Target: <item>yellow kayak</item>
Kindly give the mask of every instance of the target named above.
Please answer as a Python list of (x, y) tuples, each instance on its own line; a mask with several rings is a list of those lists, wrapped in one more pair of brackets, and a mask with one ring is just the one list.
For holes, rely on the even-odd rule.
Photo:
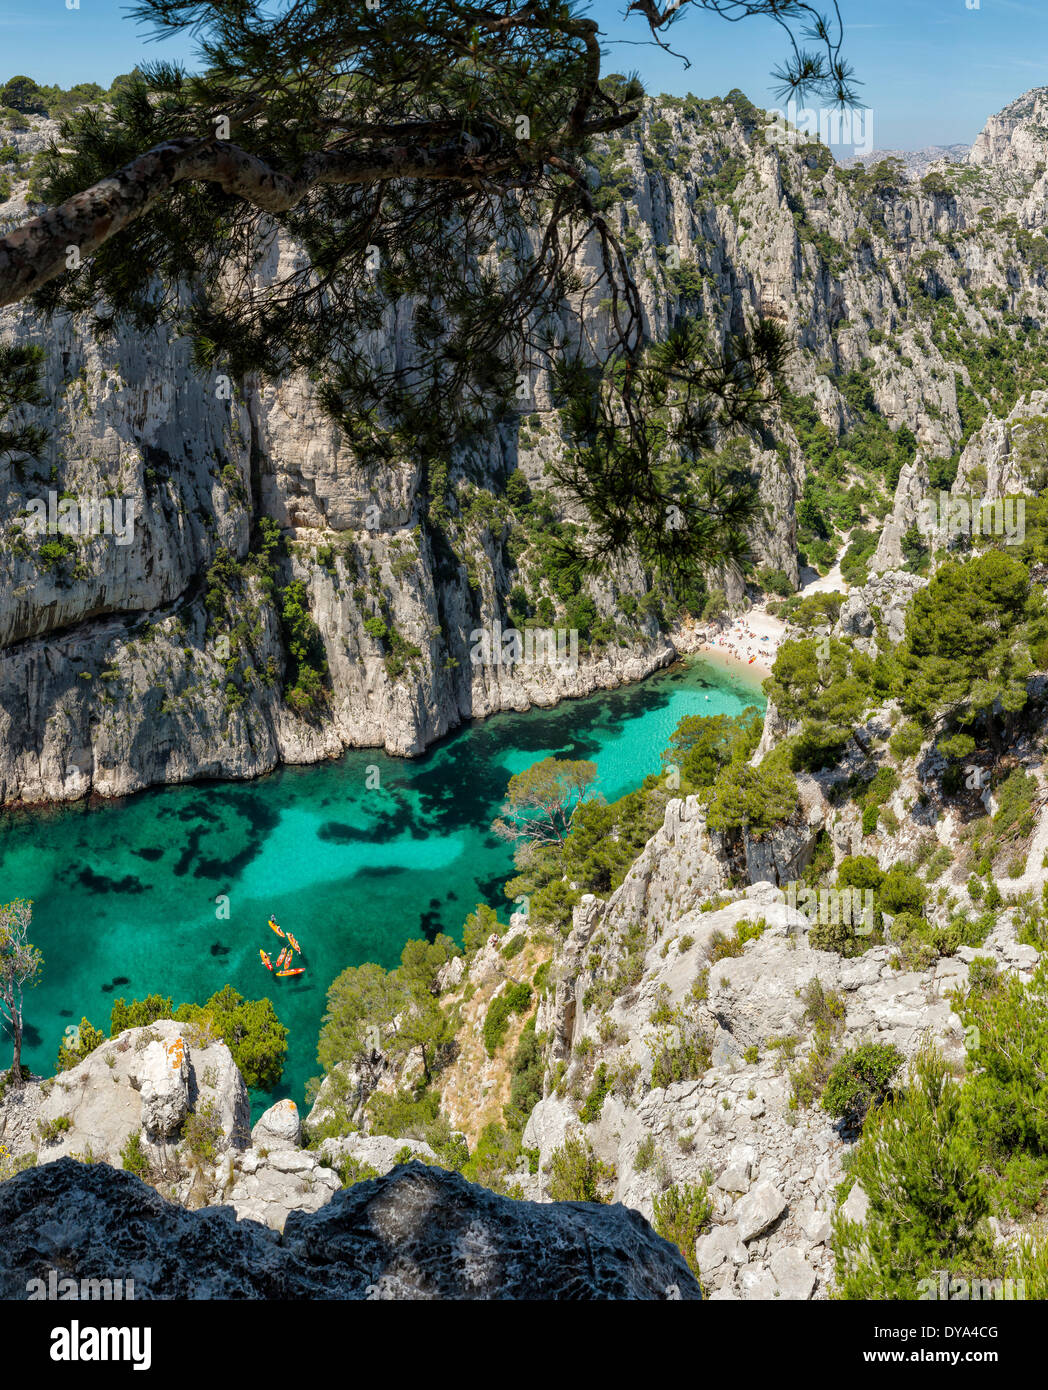
[(273, 931), (279, 936), (283, 938), (285, 934), (273, 918), (271, 916), (268, 920), (268, 924)]

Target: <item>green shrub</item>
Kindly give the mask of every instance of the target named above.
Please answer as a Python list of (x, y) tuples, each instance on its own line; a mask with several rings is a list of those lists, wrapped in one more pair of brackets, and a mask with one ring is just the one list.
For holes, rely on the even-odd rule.
[(371, 1165), (363, 1162), (349, 1155), (345, 1155), (336, 1166), (336, 1171), (339, 1177), (342, 1188), (346, 1189), (360, 1182), (369, 1180), (380, 1176), (378, 1170)]
[(543, 1056), (535, 1033), (535, 1017), (533, 1016), (525, 1023), (510, 1069), (510, 1100), (504, 1108), (504, 1117), (510, 1129), (522, 1133), (532, 1110), (542, 1097), (543, 1081), (545, 1068)]
[(891, 1045), (877, 1044), (863, 1044), (844, 1053), (833, 1067), (826, 1082), (821, 1101), (822, 1108), (835, 1118), (843, 1120), (852, 1127), (861, 1126), (870, 1108), (883, 1103), (890, 1092), (891, 1081), (904, 1059), (898, 1049)]
[(653, 1060), (651, 1082), (652, 1088), (664, 1088), (678, 1081), (701, 1078), (712, 1064), (712, 1056), (709, 1044), (703, 1035), (696, 1030), (690, 1031), (682, 1029), (679, 1041), (662, 1043)]
[(832, 1246), (836, 1259), (836, 1297), (852, 1300), (914, 1300), (920, 1296), (922, 1279), (938, 1279), (939, 1270), (957, 1274), (993, 1267), (993, 1241), (989, 1228), (990, 1188), (981, 1168), (976, 1136), (963, 1114), (962, 1092), (939, 1055), (927, 1050), (915, 1059), (912, 1081), (901, 1093), (870, 1113), (847, 1175), (860, 1183), (870, 1202), (865, 1223), (847, 1221), (839, 1212), (833, 1224)]
[(129, 1136), (121, 1151), (121, 1159), (123, 1169), (130, 1172), (144, 1181), (150, 1178), (152, 1171), (152, 1165), (142, 1148), (140, 1131), (134, 1131)]
[[(793, 1109), (810, 1107), (819, 1099), (830, 1073), (837, 1041), (844, 1028), (845, 1008), (843, 997), (838, 991), (826, 989), (817, 976), (803, 989), (804, 1019), (813, 1029), (813, 1041), (806, 1058), (789, 1073), (791, 1089), (790, 1105)], [(784, 1049), (791, 1055), (792, 1049)], [(780, 1045), (788, 1040), (779, 1040)]]
[(209, 1098), (187, 1117), (183, 1125), (182, 1137), (188, 1151), (192, 1156), (198, 1166), (214, 1164), (218, 1156), (218, 1145), (222, 1137), (223, 1132), (220, 1114), (214, 1101)]
[(579, 1117), (583, 1124), (592, 1123), (599, 1119), (607, 1095), (612, 1088), (613, 1078), (605, 1063), (601, 1062), (597, 1067), (594, 1075), (593, 1084), (579, 1112)]
[(639, 1144), (635, 1154), (633, 1166), (636, 1172), (646, 1172), (651, 1168), (655, 1160), (657, 1150), (655, 1138), (649, 1132)]
[(712, 1205), (706, 1182), (695, 1185), (675, 1185), (653, 1198), (653, 1224), (657, 1234), (677, 1246), (696, 1278), (700, 1275), (695, 1249), (697, 1240), (709, 1227), (712, 1216)]
[(104, 1033), (94, 1027), (85, 1016), (81, 1021), (75, 1037), (63, 1040), (59, 1047), (56, 1066), (56, 1071), (64, 1071), (76, 1066), (106, 1040)]
[(553, 1201), (579, 1201), (605, 1203), (611, 1199), (605, 1193), (605, 1185), (613, 1183), (616, 1176), (614, 1168), (597, 1158), (589, 1141), (577, 1136), (569, 1136), (561, 1147), (554, 1151), (549, 1161), (550, 1195)]
[(152, 994), (141, 1000), (134, 999), (128, 1004), (123, 997), (118, 997), (113, 1003), (110, 1020), (110, 1037), (116, 1037), (119, 1033), (132, 1028), (147, 1027), (161, 1019), (169, 1019), (174, 1017), (174, 1008), (171, 997), (164, 997), (157, 994)]
[(493, 1059), (508, 1030), (510, 1016), (524, 1012), (530, 1007), (532, 992), (530, 985), (523, 983), (507, 983), (501, 992), (491, 1001), (486, 1014), (483, 1029), (484, 1042), (489, 1057)]
[(889, 748), (892, 755), (897, 761), (903, 761), (914, 756), (918, 753), (923, 742), (923, 733), (919, 726), (912, 722), (906, 722), (892, 735), (889, 741)]
[(62, 1134), (69, 1131), (72, 1123), (70, 1117), (63, 1115), (49, 1121), (38, 1121), (37, 1126), (39, 1137), (44, 1145), (56, 1143)]

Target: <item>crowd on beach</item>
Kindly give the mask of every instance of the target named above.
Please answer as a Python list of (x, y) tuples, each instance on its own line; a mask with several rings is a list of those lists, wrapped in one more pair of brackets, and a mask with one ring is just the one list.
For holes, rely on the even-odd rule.
[(702, 650), (724, 655), (744, 665), (755, 666), (767, 672), (773, 663), (785, 630), (782, 623), (766, 614), (751, 610), (717, 633), (709, 636), (703, 645)]

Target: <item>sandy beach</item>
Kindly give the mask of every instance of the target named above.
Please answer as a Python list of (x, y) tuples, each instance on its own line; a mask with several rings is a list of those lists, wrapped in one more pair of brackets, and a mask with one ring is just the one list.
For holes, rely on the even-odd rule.
[(741, 667), (751, 675), (762, 680), (769, 675), (779, 647), (785, 636), (786, 625), (759, 608), (754, 608), (734, 621), (731, 625), (700, 645), (698, 651), (700, 655), (721, 659), (735, 668)]
[[(769, 676), (778, 650), (787, 633), (787, 626), (783, 621), (770, 615), (762, 605), (758, 605), (697, 646), (696, 651), (706, 657), (722, 661), (732, 669), (744, 668), (758, 682)], [(842, 580), (838, 563), (822, 578), (814, 569), (806, 568), (801, 571), (802, 588), (798, 591), (801, 597), (820, 592), (835, 592), (847, 593), (849, 586)]]

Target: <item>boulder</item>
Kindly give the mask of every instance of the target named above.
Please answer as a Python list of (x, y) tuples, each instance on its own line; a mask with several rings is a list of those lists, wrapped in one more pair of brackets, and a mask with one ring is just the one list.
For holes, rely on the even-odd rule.
[(246, 1088), (226, 1044), (219, 1038), (202, 1047), (188, 1025), (172, 1020), (160, 1020), (147, 1027), (130, 1029), (102, 1043), (78, 1064), (50, 1079), (29, 1083), (16, 1095), (10, 1092), (0, 1103), (0, 1121), (4, 1142), (13, 1156), (33, 1152), (41, 1164), (64, 1157), (87, 1156), (121, 1167), (123, 1150), (132, 1136), (143, 1135), (148, 1150), (167, 1168), (187, 1115), (206, 1107), (220, 1129), (217, 1153), (242, 1148), (248, 1138), (249, 1101)]
[(740, 1146), (729, 1153), (726, 1165), (716, 1180), (716, 1187), (728, 1193), (745, 1193), (749, 1189), (753, 1163), (756, 1161), (756, 1151), (747, 1146)]
[(795, 1246), (785, 1246), (771, 1254), (770, 1267), (781, 1296), (793, 1300), (806, 1300), (810, 1298), (816, 1284), (816, 1276), (804, 1257), (803, 1252)]
[(288, 1098), (278, 1102), (265, 1111), (256, 1123), (251, 1132), (252, 1144), (257, 1147), (271, 1149), (297, 1148), (301, 1140), (301, 1122), (297, 1106), (293, 1100)]
[(703, 1275), (707, 1276), (728, 1262), (735, 1266), (745, 1265), (747, 1258), (745, 1247), (740, 1240), (737, 1227), (731, 1223), (716, 1226), (708, 1233), (696, 1242), (696, 1258)]
[(255, 1221), (239, 1220), (228, 1206), (187, 1211), (126, 1172), (63, 1160), (21, 1174), (0, 1185), (0, 1299), (26, 1299), (28, 1281), (56, 1268), (87, 1278), (133, 1277), (136, 1299), (248, 1299), (699, 1300), (701, 1289), (677, 1248), (657, 1235), (637, 1212), (623, 1207), (571, 1202), (537, 1203), (506, 1198), (450, 1172), (415, 1162), (337, 1193), (316, 1211), (290, 1214), (280, 1241)]
[(762, 1181), (737, 1203), (733, 1213), (737, 1222), (739, 1237), (744, 1243), (748, 1243), (769, 1230), (787, 1209), (787, 1201), (781, 1192), (769, 1181)]
[(847, 1220), (861, 1223), (865, 1221), (869, 1206), (869, 1198), (860, 1185), (855, 1182), (841, 1208), (841, 1214)]
[(129, 1072), (130, 1083), (141, 1093), (141, 1126), (152, 1136), (167, 1138), (179, 1129), (189, 1112), (189, 1076), (188, 1043), (180, 1033), (169, 1039), (149, 1042), (142, 1052), (138, 1054)]

